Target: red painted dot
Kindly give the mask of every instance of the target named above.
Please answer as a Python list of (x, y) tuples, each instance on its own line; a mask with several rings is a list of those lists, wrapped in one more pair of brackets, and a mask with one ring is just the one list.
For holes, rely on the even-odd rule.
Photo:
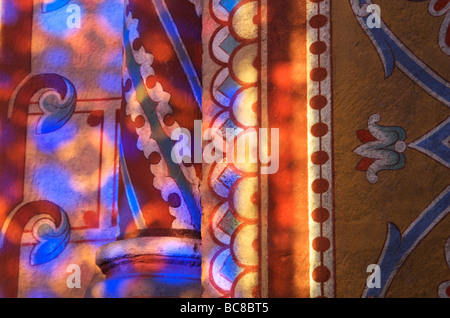
[(95, 127), (101, 124), (103, 120), (103, 112), (101, 111), (92, 111), (88, 117), (87, 120), (88, 125), (92, 127)]
[(318, 41), (313, 43), (310, 45), (310, 52), (313, 54), (319, 55), (324, 53), (326, 51), (327, 47), (326, 43), (322, 41)]
[(331, 274), (329, 270), (326, 266), (317, 266), (319, 267), (315, 268), (312, 274), (312, 276), (313, 280), (319, 283), (323, 283), (329, 280), (331, 276)]
[(317, 179), (314, 181), (313, 182), (311, 187), (312, 187), (313, 192), (317, 193), (318, 194), (322, 194), (326, 192), (328, 190), (329, 186), (329, 182), (325, 179), (321, 178), (323, 179)]
[(134, 123), (137, 128), (141, 128), (143, 127), (145, 123), (145, 119), (142, 115), (138, 115), (135, 119)]
[(319, 223), (323, 223), (329, 219), (330, 214), (328, 210), (322, 207), (319, 207), (312, 211), (312, 212), (311, 216), (314, 221)]
[(449, 298), (450, 296), (450, 287), (449, 285), (446, 289), (446, 294)]
[(181, 204), (181, 200), (179, 195), (175, 193), (173, 193), (169, 195), (168, 200), (169, 206), (174, 208), (178, 208)]
[(319, 14), (312, 17), (309, 22), (310, 26), (317, 29), (323, 27), (328, 22), (328, 18), (325, 16), (321, 14)]
[(260, 18), (260, 14), (259, 16), (258, 14), (254, 16), (253, 19), (253, 24), (258, 25), (259, 25), (261, 20)]
[(256, 192), (252, 194), (250, 199), (251, 201), (254, 205), (258, 205), (259, 201), (259, 197), (258, 192)]
[(157, 82), (156, 77), (154, 76), (149, 76), (148, 78), (147, 76), (146, 82), (146, 86), (150, 89), (154, 88)]
[(328, 132), (328, 126), (324, 123), (317, 123), (311, 127), (311, 133), (314, 137), (318, 137), (319, 138), (325, 136)]
[(258, 103), (256, 102), (252, 104), (252, 111), (256, 113), (258, 112)]
[(175, 121), (174, 117), (172, 116), (174, 115), (168, 114), (164, 117), (164, 121), (163, 119), (165, 125), (168, 126), (172, 126)]
[(261, 61), (258, 55), (254, 60), (252, 64), (255, 69), (260, 69), (261, 63)]
[(326, 97), (322, 95), (317, 95), (313, 97), (312, 97), (310, 101), (310, 107), (316, 110), (320, 110), (324, 108), (328, 103), (328, 101)]
[(331, 244), (329, 239), (324, 237), (318, 237), (314, 239), (312, 243), (312, 247), (318, 252), (324, 252), (328, 250), (330, 248)]
[(159, 163), (161, 159), (161, 155), (157, 152), (152, 152), (149, 157), (149, 160), (150, 164), (157, 164)]
[(256, 251), (260, 250), (259, 249), (260, 243), (258, 239), (254, 239), (256, 240), (253, 240), (252, 244), (252, 248)]
[(311, 160), (313, 164), (318, 165), (322, 165), (328, 162), (329, 158), (329, 156), (327, 152), (323, 151), (318, 151), (314, 153), (313, 153), (311, 157)]
[(133, 49), (137, 51), (138, 50), (142, 47), (142, 42), (140, 38), (136, 38), (133, 42)]
[(311, 80), (318, 82), (323, 81), (328, 75), (328, 73), (326, 69), (322, 67), (317, 67), (313, 69), (312, 69), (310, 73), (310, 76)]

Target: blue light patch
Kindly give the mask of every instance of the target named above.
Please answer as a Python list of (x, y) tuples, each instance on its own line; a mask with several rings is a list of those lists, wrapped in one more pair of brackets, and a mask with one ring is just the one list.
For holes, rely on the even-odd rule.
[[(79, 206), (79, 202), (85, 201), (82, 194), (70, 185), (71, 175), (65, 168), (59, 164), (54, 162), (42, 166), (36, 169), (32, 176), (32, 183), (31, 187), (38, 193), (43, 200), (47, 200), (59, 205), (64, 204), (64, 208), (68, 211), (75, 211)], [(70, 200), (66, 199), (70, 197)]]
[(122, 35), (123, 29), (124, 4), (122, 0), (120, 0), (109, 0), (102, 2), (99, 6), (98, 11), (98, 15), (105, 18), (108, 25), (104, 26), (109, 30), (107, 31), (113, 31), (116, 35)]
[(70, 58), (70, 56), (66, 49), (62, 48), (53, 47), (46, 50), (43, 56), (44, 59), (47, 64), (47, 65), (60, 68), (69, 64)]
[[(65, 125), (56, 131), (48, 133), (36, 135), (35, 133), (29, 134), (30, 136), (36, 144), (37, 147), (40, 152), (48, 154), (53, 154), (62, 147), (75, 140), (78, 133), (78, 127), (72, 121), (68, 121)], [(33, 124), (32, 128), (36, 127)]]
[(115, 93), (120, 94), (121, 92), (122, 86), (121, 88), (122, 82), (122, 74), (119, 72), (107, 72), (105, 73), (101, 73), (98, 78), (98, 83), (101, 88), (105, 91), (111, 93)]
[(14, 2), (6, 0), (7, 1), (3, 1), (3, 12), (1, 12), (1, 23), (7, 25), (12, 25), (16, 23), (18, 19), (18, 14), (19, 10), (16, 6)]
[[(65, 6), (61, 8), (54, 11), (43, 13), (38, 14), (38, 25), (46, 32), (53, 36), (61, 38), (66, 38), (77, 33), (80, 30), (76, 28), (69, 28), (67, 21), (68, 19), (74, 13), (68, 12)], [(81, 17), (85, 16), (84, 8), (80, 4), (76, 3), (81, 9)]]

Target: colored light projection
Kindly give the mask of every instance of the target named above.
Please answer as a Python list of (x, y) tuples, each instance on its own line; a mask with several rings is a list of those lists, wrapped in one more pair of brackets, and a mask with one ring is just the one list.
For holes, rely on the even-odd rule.
[(118, 241), (103, 246), (97, 254), (96, 262), (106, 276), (106, 280), (92, 287), (88, 292), (90, 297), (201, 297), (201, 213), (200, 194), (201, 162), (192, 164), (173, 162), (171, 154), (177, 140), (172, 140), (172, 132), (176, 129), (183, 128), (194, 134), (194, 121), (201, 119), (201, 66), (202, 62), (201, 19), (198, 8), (199, 2), (160, 0), (129, 0), (124, 6), (122, 99), (119, 154), (120, 166), (120, 177), (118, 199)]
[(261, 163), (243, 165), (232, 163), (203, 164), (202, 200), (204, 211), (202, 227), (204, 295), (211, 297), (309, 297), (308, 206), (306, 100), (306, 39), (304, 3), (289, 1), (278, 2), (264, 1), (208, 1), (208, 7), (204, 8), (204, 30), (207, 53), (204, 62), (204, 91), (203, 116), (204, 130), (213, 127), (223, 130), (234, 130), (233, 140), (243, 139), (248, 128), (279, 128), (279, 169), (275, 174), (263, 175)]
[[(300, 28), (305, 12), (297, 2), (290, 1), (281, 6), (269, 6), (267, 1), (211, 1), (205, 11), (201, 1), (135, 0), (127, 2), (99, 1), (11, 1), (6, 9), (11, 21), (1, 33), (9, 47), (23, 53), (2, 62), (3, 104), (7, 106), (3, 127), (12, 126), (11, 131), (2, 129), (3, 143), (10, 154), (2, 165), (5, 175), (11, 175), (11, 194), (4, 192), (2, 216), (3, 262), (2, 271), (8, 273), (1, 282), (3, 296), (35, 297), (82, 296), (85, 290), (92, 297), (127, 296), (120, 271), (131, 273), (150, 271), (165, 275), (162, 280), (149, 282), (162, 287), (180, 285), (182, 280), (173, 277), (172, 259), (189, 257), (195, 264), (202, 257), (202, 279), (206, 297), (309, 296), (307, 233), (307, 214), (295, 211), (307, 211), (306, 111), (292, 119), (286, 105), (302, 107), (306, 101), (294, 97), (299, 94), (306, 96), (305, 48), (292, 45), (293, 40), (306, 43), (306, 29)], [(170, 139), (173, 129), (186, 128), (193, 135), (194, 121), (203, 117), (203, 132), (211, 127), (233, 130), (232, 142), (247, 139), (246, 128), (280, 128), (281, 152), (278, 172), (269, 175), (260, 173), (265, 164), (175, 164), (169, 157), (175, 141)], [(67, 269), (74, 264), (80, 265), (82, 274), (81, 290), (66, 288)], [(137, 264), (123, 268), (113, 260), (137, 252), (136, 259), (155, 264), (151, 268)], [(279, 28), (287, 20), (279, 18), (268, 21), (270, 14), (284, 16), (289, 12), (293, 31), (280, 33)], [(268, 54), (268, 46), (277, 44), (280, 37), (285, 48), (274, 54)], [(300, 272), (293, 285), (284, 285), (277, 277), (288, 277)], [(10, 35), (21, 29), (25, 43), (17, 44)], [(47, 282), (44, 286), (34, 286), (32, 277)], [(275, 136), (267, 135), (266, 154)], [(202, 28), (209, 46), (202, 49)], [(147, 259), (151, 249), (158, 258)], [(11, 147), (11, 137), (21, 138)], [(191, 278), (200, 280), (195, 268)], [(299, 135), (293, 137), (290, 132), (295, 127)], [(247, 154), (257, 149), (250, 145)]]
[[(335, 7), (327, 0), (0, 0), (0, 297), (356, 297), (425, 296), (450, 297), (448, 218), (450, 207), (448, 179), (449, 155), (449, 91), (448, 46), (450, 7), (449, 0), (411, 1), (376, 0), (382, 11), (379, 27), (370, 27), (369, 0), (350, 0)], [(226, 158), (222, 161), (174, 162), (172, 150), (186, 140), (171, 137), (180, 128), (192, 137), (215, 128), (222, 133), (211, 148), (208, 140), (189, 139), (191, 158), (196, 158), (196, 150), (210, 150), (208, 157)], [(380, 288), (374, 290), (367, 285), (369, 264), (381, 267)], [(246, 158), (258, 158), (255, 162), (242, 163), (227, 159), (236, 157), (244, 144)], [(274, 165), (278, 168), (268, 174), (266, 168)], [(411, 19), (398, 18), (406, 12)]]
[[(123, 186), (119, 195), (120, 217), (119, 228), (121, 237), (129, 237), (133, 231), (143, 231), (147, 233), (163, 231), (177, 231), (200, 237), (201, 210), (199, 189), (201, 173), (201, 164), (174, 163), (171, 154), (174, 143), (171, 138), (173, 131), (177, 128), (185, 128), (194, 133), (194, 120), (201, 119), (201, 18), (197, 15), (194, 5), (188, 1), (180, 2), (154, 0), (149, 6), (147, 1), (130, 1), (125, 7), (124, 58), (126, 64), (123, 77), (124, 93), (121, 127), (121, 166)], [(183, 11), (183, 20), (179, 16)]]
[(66, 280), (71, 263), (81, 267), (81, 286), (87, 287), (92, 280), (102, 279), (100, 271), (95, 264), (95, 253), (100, 246), (116, 239), (116, 230), (118, 183), (118, 130), (121, 95), (123, 5), (121, 1), (2, 1), (2, 12), (0, 77), (1, 81), (1, 146), (0, 171), (2, 186), (0, 202), (0, 273), (0, 296), (8, 297), (82, 297), (85, 289), (69, 289)]

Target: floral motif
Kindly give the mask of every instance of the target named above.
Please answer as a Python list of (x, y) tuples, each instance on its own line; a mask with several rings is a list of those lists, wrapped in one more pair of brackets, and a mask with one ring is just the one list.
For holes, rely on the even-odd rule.
[(357, 136), (364, 143), (353, 151), (364, 158), (359, 163), (356, 169), (363, 171), (367, 171), (366, 177), (369, 182), (373, 184), (378, 181), (377, 172), (384, 170), (397, 170), (403, 168), (406, 162), (405, 157), (403, 154), (407, 147), (405, 142), (406, 134), (404, 130), (400, 127), (386, 127), (375, 124), (381, 120), (379, 114), (373, 114), (368, 121), (368, 130), (361, 130), (357, 131)]

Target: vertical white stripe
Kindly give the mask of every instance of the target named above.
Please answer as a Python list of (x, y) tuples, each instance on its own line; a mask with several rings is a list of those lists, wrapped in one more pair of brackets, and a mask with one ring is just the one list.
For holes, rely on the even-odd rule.
[[(268, 178), (267, 174), (261, 174), (260, 179), (261, 200), (260, 207), (261, 211), (260, 215), (261, 219), (261, 265), (261, 298), (268, 298), (268, 219)], [(268, 82), (267, 70), (267, 0), (261, 0), (261, 37), (260, 41), (261, 45), (261, 80), (260, 84), (261, 90), (261, 117), (260, 128), (269, 128), (267, 104), (267, 80)]]

